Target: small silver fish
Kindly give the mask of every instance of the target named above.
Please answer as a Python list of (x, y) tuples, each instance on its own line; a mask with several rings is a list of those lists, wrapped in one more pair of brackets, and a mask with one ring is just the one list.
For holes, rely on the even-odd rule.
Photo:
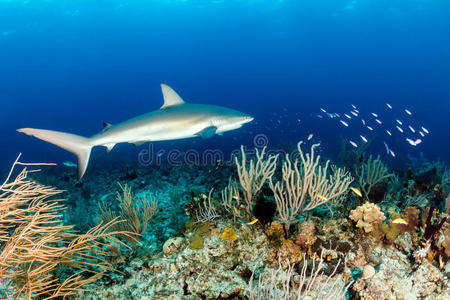
[(427, 134), (429, 134), (429, 131), (425, 128), (422, 126), (421, 129)]
[(408, 115), (412, 115), (412, 113), (407, 109), (405, 109), (405, 111)]
[(389, 136), (392, 136), (391, 132), (388, 130), (386, 130), (386, 131)]
[(356, 148), (357, 147), (359, 146), (354, 142), (352, 141), (349, 141), (350, 144)]
[(397, 126), (395, 127), (397, 128), (399, 132), (403, 133), (403, 129), (401, 127)]
[(351, 110), (351, 114), (355, 116), (356, 118), (358, 115), (356, 112), (352, 111)]
[(341, 120), (340, 121), (344, 126), (348, 127), (348, 125), (345, 121)]
[(308, 135), (307, 139), (308, 141), (312, 139), (313, 138), (313, 134), (312, 133)]
[(411, 131), (411, 132), (415, 133), (415, 129), (410, 125), (408, 126)]
[(356, 109), (356, 106), (352, 104), (351, 105), (353, 109)]
[(386, 142), (384, 141), (383, 141), (387, 154), (390, 154), (390, 150)]
[(425, 136), (423, 132), (421, 131), (419, 131), (419, 135), (420, 133), (421, 137), (424, 137)]
[(347, 114), (344, 114), (346, 118), (347, 117), (348, 119), (352, 119), (350, 118), (352, 117)]
[(326, 110), (322, 108), (320, 108), (321, 111), (325, 113), (326, 113)]
[(406, 138), (406, 140), (410, 145), (415, 146), (416, 146), (415, 140), (414, 142), (412, 139)]
[(363, 125), (367, 124), (365, 123), (367, 122), (363, 119), (361, 120)]
[(73, 162), (69, 161), (65, 161), (64, 163), (63, 161), (63, 165), (67, 167), (71, 167), (76, 168), (77, 166), (77, 164)]
[(379, 124), (382, 124), (382, 122), (378, 119), (374, 120)]
[(371, 131), (373, 131), (373, 128), (369, 126), (366, 127)]
[(403, 125), (401, 121), (397, 119), (396, 121), (399, 125)]
[(392, 109), (392, 106), (388, 103), (386, 103), (387, 107), (390, 109)]
[(361, 139), (365, 142), (367, 143), (368, 142), (366, 138), (364, 136), (360, 135)]
[(378, 116), (379, 115), (375, 113), (371, 113), (376, 119)]
[(395, 157), (395, 153), (391, 150), (390, 151), (390, 155), (394, 157)]

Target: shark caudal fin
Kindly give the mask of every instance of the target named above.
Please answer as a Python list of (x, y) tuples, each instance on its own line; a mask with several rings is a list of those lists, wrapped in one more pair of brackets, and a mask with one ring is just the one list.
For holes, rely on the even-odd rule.
[(78, 159), (78, 179), (82, 178), (87, 168), (90, 156), (91, 150), (93, 146), (91, 140), (91, 139), (76, 135), (62, 132), (47, 130), (28, 128), (21, 128), (16, 131), (23, 133), (27, 135), (32, 136), (60, 147), (76, 155)]

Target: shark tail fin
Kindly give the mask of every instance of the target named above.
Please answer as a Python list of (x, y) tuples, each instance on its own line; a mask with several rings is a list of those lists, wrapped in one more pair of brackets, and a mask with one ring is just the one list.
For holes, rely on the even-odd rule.
[(78, 179), (82, 178), (87, 168), (90, 156), (91, 150), (93, 146), (92, 140), (88, 138), (72, 134), (62, 132), (30, 128), (21, 128), (16, 131), (23, 133), (27, 135), (32, 136), (60, 147), (76, 155), (78, 159)]

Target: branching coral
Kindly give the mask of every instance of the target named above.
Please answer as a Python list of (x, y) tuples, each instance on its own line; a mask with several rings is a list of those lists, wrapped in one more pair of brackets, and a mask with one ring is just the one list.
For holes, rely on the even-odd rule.
[[(120, 232), (109, 230), (119, 222), (115, 219), (105, 224), (100, 224), (83, 234), (78, 234), (73, 230), (73, 226), (62, 225), (60, 212), (65, 209), (60, 200), (52, 198), (61, 192), (53, 188), (41, 185), (27, 178), (29, 172), (25, 167), (12, 182), (9, 181), (15, 165), (25, 165), (16, 160), (7, 179), (0, 187), (0, 277), (3, 283), (9, 287), (8, 293), (12, 294), (14, 299), (50, 298), (67, 297), (82, 289), (85, 285), (94, 281), (102, 275), (102, 270), (113, 270), (112, 266), (103, 258), (106, 254), (103, 249), (105, 245), (115, 244), (121, 246), (121, 242), (115, 238), (115, 234), (128, 234), (125, 232)], [(63, 269), (72, 274), (64, 279), (58, 278), (55, 274)]]
[[(248, 296), (250, 300), (275, 299), (293, 299), (297, 300), (306, 299), (345, 299), (345, 295), (352, 282), (345, 284), (338, 284), (331, 279), (336, 273), (339, 263), (334, 270), (329, 276), (323, 276), (324, 261), (321, 253), (321, 258), (317, 261), (313, 259), (312, 266), (308, 266), (305, 254), (303, 257), (304, 264), (300, 269), (299, 277), (294, 280), (297, 274), (294, 270), (294, 265), (287, 262), (287, 269), (283, 270), (281, 263), (278, 269), (265, 274), (261, 274), (256, 285), (253, 282), (255, 271), (252, 275), (249, 282), (249, 291)], [(306, 276), (309, 271), (311, 276)], [(311, 297), (312, 293), (317, 296)]]
[(237, 183), (230, 178), (229, 181), (228, 185), (222, 190), (221, 194), (222, 200), (222, 204), (226, 211), (232, 214), (233, 216), (234, 221), (236, 221), (236, 218), (242, 218), (243, 216), (240, 212), (241, 203), (241, 199), (239, 193), (239, 189)]
[(140, 236), (146, 231), (148, 223), (157, 210), (157, 201), (150, 195), (143, 198), (133, 196), (131, 189), (128, 185), (120, 186), (123, 194), (117, 193), (117, 199), (120, 205), (120, 210), (119, 214), (108, 208), (104, 205), (100, 205), (100, 215), (101, 219), (105, 224), (117, 219), (123, 220), (123, 222), (116, 222), (111, 228), (111, 230), (119, 232), (127, 232), (127, 234), (118, 236), (132, 244), (135, 245)]
[(296, 221), (296, 216), (303, 212), (311, 210), (323, 204), (332, 203), (328, 201), (336, 201), (347, 192), (349, 186), (353, 180), (349, 173), (343, 170), (335, 168), (333, 174), (328, 174), (329, 161), (327, 161), (324, 166), (319, 165), (320, 156), (315, 154), (314, 150), (318, 145), (312, 145), (310, 153), (304, 154), (301, 148), (301, 141), (298, 146), (300, 161), (296, 160), (294, 161), (287, 155), (282, 167), (282, 180), (275, 183), (270, 180), (269, 184), (274, 194), (278, 212), (280, 218), (288, 227)]
[(207, 197), (205, 196), (203, 200), (203, 207), (201, 204), (197, 212), (196, 213), (196, 219), (197, 219), (196, 223), (201, 223), (211, 221), (215, 219), (220, 217), (220, 215), (217, 211), (215, 206), (211, 203), (211, 198), (213, 191), (213, 189), (211, 189)]
[(368, 199), (372, 188), (376, 185), (383, 182), (394, 175), (389, 173), (387, 167), (383, 164), (378, 156), (375, 160), (370, 155), (367, 162), (362, 164), (361, 169), (361, 173), (359, 177), (359, 184), (364, 193), (365, 197)]
[(271, 179), (276, 169), (278, 155), (268, 155), (266, 158), (265, 151), (265, 146), (260, 152), (256, 147), (255, 150), (256, 159), (251, 159), (247, 164), (247, 158), (243, 146), (241, 146), (241, 151), (242, 157), (240, 162), (236, 156), (235, 161), (237, 168), (238, 176), (246, 204), (246, 208), (249, 213), (252, 211), (254, 199), (266, 182), (266, 181)]

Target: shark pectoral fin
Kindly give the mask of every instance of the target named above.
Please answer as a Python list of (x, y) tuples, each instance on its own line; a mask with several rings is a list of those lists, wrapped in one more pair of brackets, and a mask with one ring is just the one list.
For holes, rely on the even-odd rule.
[(109, 144), (102, 145), (106, 147), (106, 152), (108, 153), (113, 149), (116, 144), (113, 143)]
[(147, 142), (149, 141), (131, 141), (133, 142), (129, 142), (135, 145), (136, 146), (140, 146), (146, 143)]
[(164, 103), (161, 107), (161, 109), (166, 108), (172, 106), (180, 105), (185, 103), (184, 101), (172, 88), (165, 84), (161, 84), (162, 94), (163, 92)]
[(104, 132), (109, 129), (112, 125), (112, 124), (105, 122), (103, 122), (103, 127), (102, 132)]
[(213, 126), (209, 126), (211, 127), (207, 127), (195, 135), (202, 137), (203, 139), (207, 139), (213, 137), (216, 133), (217, 127)]

